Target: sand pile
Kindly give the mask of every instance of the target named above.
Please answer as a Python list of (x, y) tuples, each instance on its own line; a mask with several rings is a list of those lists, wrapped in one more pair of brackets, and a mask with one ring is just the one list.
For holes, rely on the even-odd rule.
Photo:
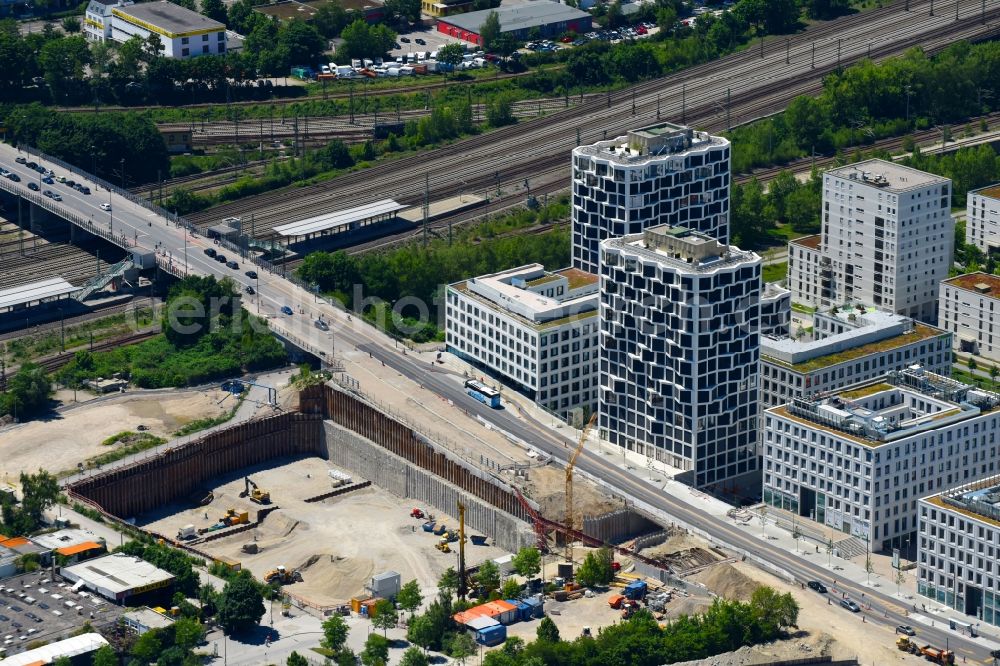
[(652, 558), (663, 557), (682, 551), (697, 548), (706, 549), (706, 543), (698, 538), (683, 532), (678, 531), (669, 537), (663, 544), (641, 550), (642, 555)]
[(722, 563), (708, 568), (691, 576), (691, 580), (701, 583), (720, 597), (745, 601), (749, 599), (760, 584), (747, 576), (728, 563)]

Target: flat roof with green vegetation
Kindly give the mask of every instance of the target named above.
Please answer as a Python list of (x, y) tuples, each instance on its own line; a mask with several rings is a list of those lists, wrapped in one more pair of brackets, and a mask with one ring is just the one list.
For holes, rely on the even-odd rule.
[(568, 282), (568, 286), (571, 290), (583, 287), (598, 282), (598, 276), (576, 268), (567, 268), (556, 272), (561, 275), (567, 278)]
[(796, 364), (789, 366), (779, 360), (768, 357), (770, 361), (789, 367), (795, 372), (806, 373), (812, 372), (837, 365), (870, 355), (889, 351), (943, 335), (941, 331), (916, 322), (911, 332), (826, 355), (818, 357)]
[(884, 382), (863, 386), (857, 389), (845, 391), (839, 394), (843, 399), (853, 400), (867, 397), (886, 390), (891, 390), (896, 387)]
[(544, 275), (544, 276), (528, 281), (526, 284), (530, 287), (538, 286), (560, 280), (561, 278), (556, 275)]

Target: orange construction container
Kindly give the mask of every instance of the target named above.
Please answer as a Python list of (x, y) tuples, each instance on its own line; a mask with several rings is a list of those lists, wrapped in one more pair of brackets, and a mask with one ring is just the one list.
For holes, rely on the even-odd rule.
[(351, 599), (350, 604), (352, 612), (357, 613), (361, 613), (361, 607), (362, 603), (371, 597), (355, 597)]
[(625, 598), (624, 595), (616, 594), (609, 597), (608, 602), (610, 607), (614, 609), (620, 608)]

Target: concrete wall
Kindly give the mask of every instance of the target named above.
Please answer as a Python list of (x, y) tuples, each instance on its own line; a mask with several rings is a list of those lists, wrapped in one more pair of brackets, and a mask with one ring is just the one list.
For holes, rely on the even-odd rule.
[(662, 529), (660, 525), (640, 514), (630, 510), (620, 510), (597, 516), (587, 516), (583, 518), (582, 532), (607, 543), (617, 544), (635, 537)]
[(168, 449), (161, 455), (93, 476), (72, 485), (71, 490), (98, 505), (109, 513), (126, 518), (135, 517), (156, 508), (189, 496), (204, 485), (216, 485), (220, 476), (282, 456), (307, 455), (325, 456), (322, 422), (318, 415), (287, 413), (278, 416), (242, 424), (208, 435), (189, 444)]
[(466, 528), (469, 533), (479, 532), (488, 535), (500, 547), (515, 553), (522, 546), (532, 545), (535, 539), (529, 524), (464, 492), (437, 476), (416, 467), (378, 445), (330, 421), (324, 422), (329, 461), (370, 480), (376, 485), (400, 497), (414, 499), (416, 504), (426, 504), (457, 518), (457, 503), (460, 499), (466, 507)]

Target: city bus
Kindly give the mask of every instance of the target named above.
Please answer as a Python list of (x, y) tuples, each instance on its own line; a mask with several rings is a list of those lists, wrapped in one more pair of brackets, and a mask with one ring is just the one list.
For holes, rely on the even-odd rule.
[(487, 386), (479, 381), (473, 380), (467, 380), (465, 383), (466, 392), (472, 397), (493, 408), (499, 408), (501, 405), (500, 392)]

